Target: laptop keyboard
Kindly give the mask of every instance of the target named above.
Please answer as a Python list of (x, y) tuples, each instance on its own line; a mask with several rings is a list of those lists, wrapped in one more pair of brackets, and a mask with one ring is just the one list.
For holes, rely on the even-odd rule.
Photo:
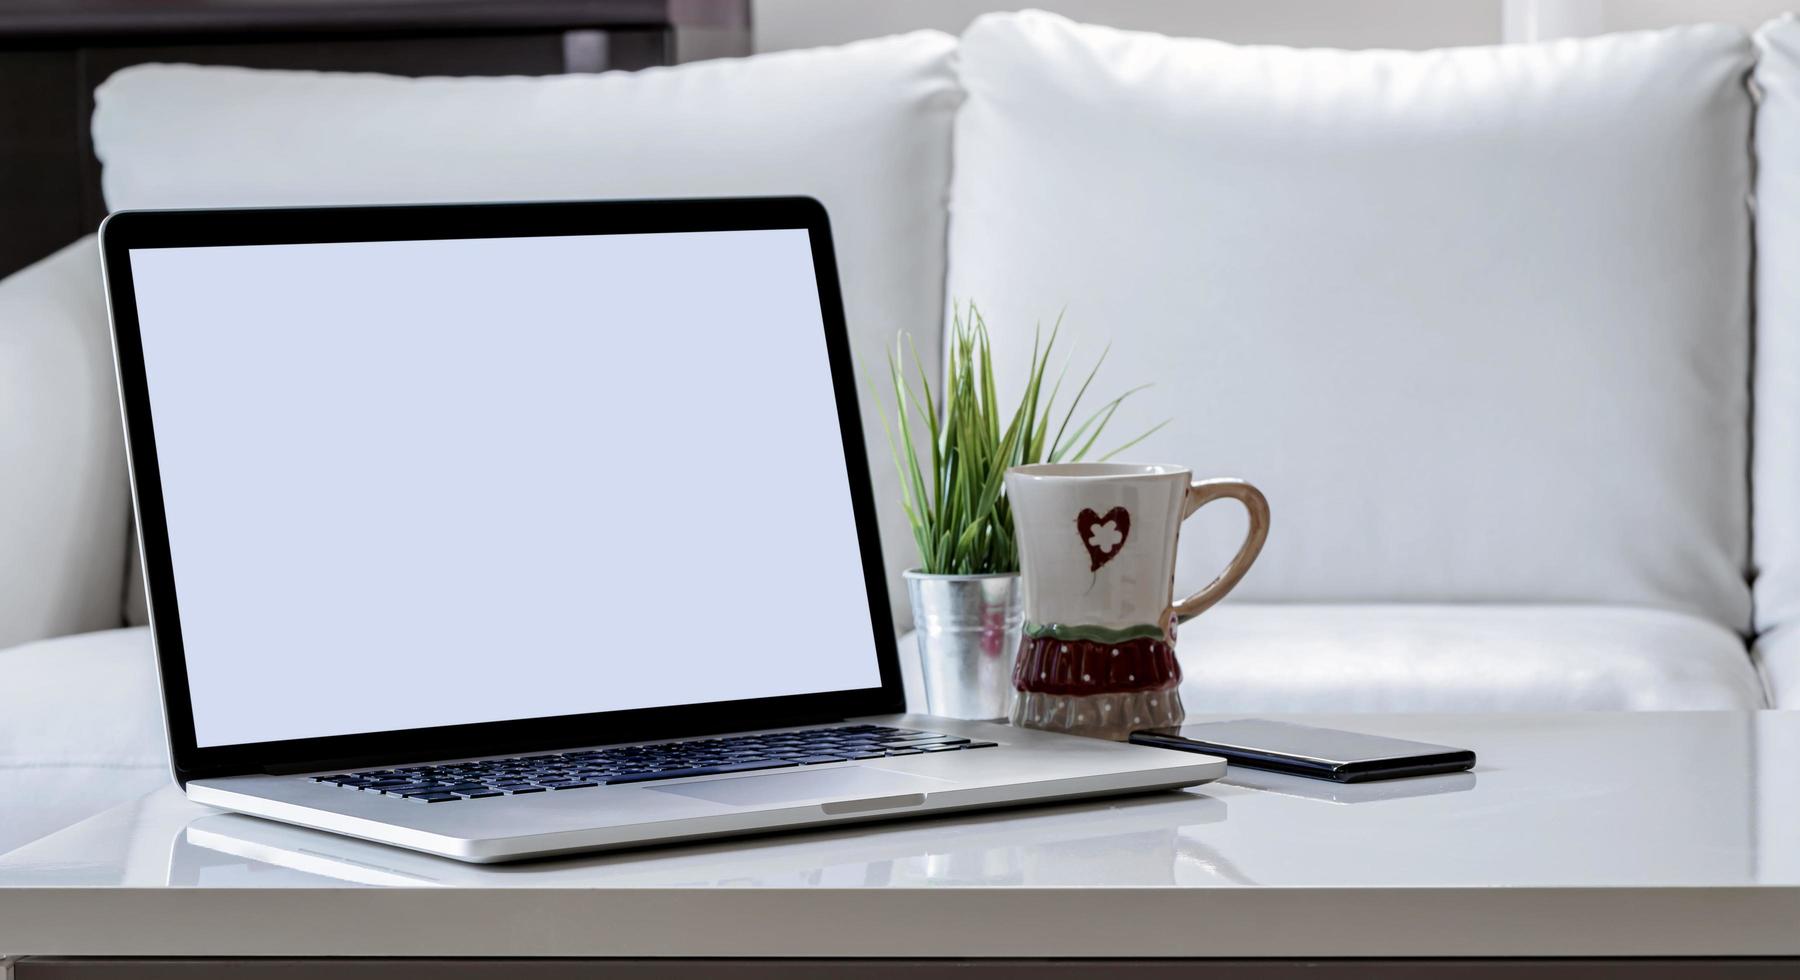
[(871, 725), (856, 725), (606, 748), (436, 765), (413, 766), (309, 777), (314, 781), (408, 800), (435, 803), (581, 789), (610, 785), (816, 765), (994, 747), (997, 743), (917, 730)]

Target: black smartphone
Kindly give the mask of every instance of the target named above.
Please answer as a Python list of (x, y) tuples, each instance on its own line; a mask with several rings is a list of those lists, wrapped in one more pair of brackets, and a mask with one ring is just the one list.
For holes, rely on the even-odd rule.
[(1135, 743), (1225, 757), (1229, 764), (1348, 783), (1469, 770), (1476, 762), (1474, 751), (1447, 746), (1269, 720), (1245, 719), (1194, 724), (1134, 732), (1129, 739)]

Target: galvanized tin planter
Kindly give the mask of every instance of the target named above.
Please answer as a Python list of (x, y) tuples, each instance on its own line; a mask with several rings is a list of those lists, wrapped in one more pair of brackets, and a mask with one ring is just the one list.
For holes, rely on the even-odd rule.
[(911, 570), (905, 574), (913, 611), (928, 710), (934, 715), (971, 720), (1003, 719), (1009, 714), (1013, 692), (1012, 672), (1021, 640), (1021, 595), (1019, 574), (969, 575), (934, 575)]

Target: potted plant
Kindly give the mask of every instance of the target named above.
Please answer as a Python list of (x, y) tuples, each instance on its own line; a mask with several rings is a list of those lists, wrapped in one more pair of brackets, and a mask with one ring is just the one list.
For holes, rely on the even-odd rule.
[[(1066, 361), (1046, 394), (1043, 387), (1060, 327), (1060, 317), (1047, 340), (1034, 340), (1023, 390), (1011, 408), (1003, 407), (997, 394), (988, 331), (979, 309), (973, 304), (954, 310), (942, 403), (935, 397), (927, 369), (903, 333), (887, 360), (894, 400), (891, 426), (883, 404), (883, 423), (902, 481), (902, 500), (920, 556), (920, 566), (906, 573), (929, 709), (945, 717), (990, 719), (1006, 717), (1012, 694), (1012, 666), (1021, 641), (1019, 557), (1004, 478), (1009, 467), (1040, 462), (1071, 462), (1085, 459), (1120, 406), (1144, 384), (1104, 403), (1076, 424), (1075, 415), (1106, 356), (1098, 357), (1058, 420), (1055, 407), (1069, 367)], [(1150, 436), (1166, 420), (1100, 458), (1106, 460)], [(917, 382), (908, 379), (909, 359)]]

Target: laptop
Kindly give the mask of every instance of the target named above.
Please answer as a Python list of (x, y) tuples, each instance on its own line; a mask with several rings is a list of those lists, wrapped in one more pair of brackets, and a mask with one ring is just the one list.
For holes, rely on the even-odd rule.
[(140, 541), (174, 777), (194, 802), (474, 863), (1201, 784), (1223, 774), (1221, 759), (1155, 748), (906, 713), (828, 218), (816, 200), (782, 198), (114, 213), (100, 232)]

